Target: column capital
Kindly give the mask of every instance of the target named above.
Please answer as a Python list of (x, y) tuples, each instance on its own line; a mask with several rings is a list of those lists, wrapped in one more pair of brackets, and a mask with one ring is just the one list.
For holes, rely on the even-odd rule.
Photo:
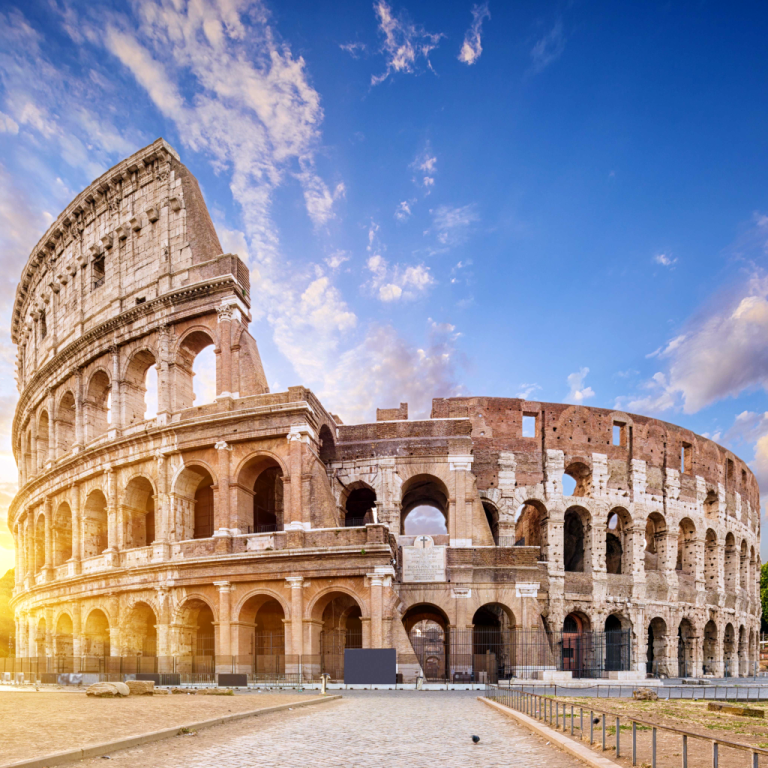
[(299, 425), (291, 425), (290, 430), (287, 436), (287, 440), (290, 442), (303, 442), (309, 444), (311, 440), (317, 439), (313, 429), (308, 424), (303, 424)]
[(225, 441), (219, 441), (214, 445), (215, 450), (220, 451), (224, 450), (228, 451), (232, 451), (234, 447)]
[(234, 587), (229, 581), (216, 581), (212, 583), (215, 584), (214, 585), (220, 593), (225, 592), (229, 592), (233, 591)]
[(454, 456), (449, 456), (449, 467), (451, 471), (471, 471), (472, 465), (475, 458), (471, 455), (458, 455)]
[(289, 588), (294, 589), (300, 589), (309, 586), (309, 582), (305, 580), (303, 576), (294, 576), (290, 577), (286, 577), (286, 584)]

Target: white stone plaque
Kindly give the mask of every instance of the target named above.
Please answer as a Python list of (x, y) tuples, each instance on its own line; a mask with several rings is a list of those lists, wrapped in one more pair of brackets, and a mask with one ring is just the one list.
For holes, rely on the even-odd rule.
[(446, 582), (446, 548), (439, 546), (425, 546), (420, 547), (402, 547), (403, 561), (403, 574), (402, 578), (404, 583), (442, 582)]
[(263, 551), (269, 549), (274, 549), (274, 536), (259, 536), (257, 537), (246, 539), (246, 551)]

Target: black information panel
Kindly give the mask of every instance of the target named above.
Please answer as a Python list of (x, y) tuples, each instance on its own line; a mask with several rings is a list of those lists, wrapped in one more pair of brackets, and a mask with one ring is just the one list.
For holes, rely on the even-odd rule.
[(222, 674), (224, 673), (218, 675), (217, 685), (220, 687), (247, 687), (248, 683), (246, 674)]
[(366, 685), (389, 684), (395, 685), (396, 681), (396, 649), (344, 649), (344, 684), (362, 684)]

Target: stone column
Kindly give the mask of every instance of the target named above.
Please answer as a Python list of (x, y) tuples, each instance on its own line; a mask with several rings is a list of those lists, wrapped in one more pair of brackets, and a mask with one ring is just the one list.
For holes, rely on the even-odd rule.
[(158, 328), (158, 348), (159, 360), (157, 364), (158, 378), (158, 403), (157, 424), (166, 424), (170, 420), (171, 410), (171, 391), (170, 372), (172, 340), (171, 330), (167, 325), (163, 325)]
[(110, 656), (114, 656), (118, 657), (122, 655), (120, 629), (120, 601), (118, 595), (111, 595), (109, 600), (110, 616), (110, 625), (109, 629), (110, 639)]
[(53, 535), (53, 519), (52, 500), (49, 496), (44, 502), (45, 516), (45, 537), (44, 541), (45, 549), (45, 557), (43, 569), (44, 580), (48, 581), (52, 579), (53, 545), (52, 541)]
[(291, 654), (298, 656), (303, 655), (303, 589), (305, 585), (304, 577), (300, 576), (286, 577), (286, 584), (291, 590)]
[(30, 657), (37, 657), (36, 632), (37, 629), (36, 624), (37, 624), (35, 616), (30, 612), (27, 617), (28, 623), (27, 629), (28, 635), (28, 643), (30, 651), (29, 654)]
[(123, 407), (120, 374), (120, 358), (119, 347), (113, 344), (110, 348), (112, 367), (111, 394), (110, 412), (111, 416), (111, 422), (109, 430), (110, 436), (113, 438), (121, 434), (123, 422)]
[(53, 626), (53, 607), (47, 606), (44, 611), (46, 625), (45, 636), (45, 648), (47, 657), (54, 657), (54, 645), (55, 629)]
[(15, 656), (18, 658), (23, 658), (28, 656), (27, 649), (26, 614), (23, 610), (16, 614), (15, 621)]
[(48, 455), (45, 459), (45, 464), (48, 465), (55, 461), (58, 456), (56, 441), (55, 416), (55, 403), (53, 389), (49, 388), (47, 392), (47, 406), (49, 418), (48, 423)]
[(228, 663), (226, 658), (231, 657), (231, 612), (230, 595), (234, 588), (229, 581), (217, 581), (213, 582), (217, 589), (219, 594), (218, 648), (216, 653), (217, 659), (221, 658), (221, 666), (225, 669), (231, 667), (231, 658)]
[(33, 556), (34, 548), (33, 535), (34, 531), (33, 527), (31, 510), (27, 510), (24, 525), (24, 549), (23, 556), (25, 564), (24, 568), (25, 574), (25, 589), (30, 589), (34, 579), (34, 561)]
[(156, 587), (157, 597), (158, 609), (157, 640), (157, 657), (168, 657), (172, 656), (174, 650), (171, 643), (171, 634), (170, 598), (168, 588), (164, 586)]
[(287, 485), (289, 491), (288, 496), (284, 504), (284, 528), (289, 529), (300, 529), (309, 530), (311, 526), (311, 519), (309, 505), (304, 503), (303, 494), (303, 471), (304, 445), (309, 443), (312, 436), (311, 428), (307, 425), (292, 425), (287, 437), (289, 444), (289, 475), (290, 479)]
[(84, 415), (82, 383), (82, 369), (78, 367), (75, 371), (75, 439), (73, 447), (75, 452), (79, 452), (84, 445)]
[(80, 488), (77, 484), (73, 484), (69, 497), (70, 505), (72, 513), (72, 559), (74, 566), (74, 573), (77, 574), (81, 572), (81, 562), (83, 555), (82, 511)]
[(367, 574), (370, 581), (370, 596), (371, 641), (369, 647), (374, 648), (378, 648), (382, 647), (383, 589), (384, 576), (379, 573)]
[(471, 470), (473, 458), (470, 454), (469, 456), (449, 456), (449, 465), (454, 486), (449, 490), (453, 496), (453, 504), (449, 504), (451, 513), (448, 522), (450, 537), (450, 546), (455, 547), (472, 547), (472, 514), (473, 508), (472, 503), (467, 504), (467, 486), (468, 474)]
[(109, 465), (104, 469), (107, 476), (107, 499), (108, 533), (107, 564), (112, 567), (116, 567), (119, 563), (119, 554), (118, 545), (120, 538), (119, 528), (120, 524), (117, 500), (115, 470)]
[(223, 441), (215, 443), (218, 460), (218, 497), (215, 511), (214, 528), (214, 536), (229, 536), (235, 526), (231, 509), (230, 486), (230, 457), (233, 447)]
[(217, 360), (217, 399), (233, 397), (231, 382), (232, 378), (231, 331), (233, 309), (231, 305), (223, 304), (217, 308), (219, 345)]
[(73, 656), (78, 657), (84, 656), (84, 646), (82, 628), (82, 617), (81, 604), (75, 601), (72, 605), (73, 637)]
[(19, 442), (19, 450), (20, 452), (18, 466), (19, 484), (19, 488), (21, 488), (27, 483), (27, 471), (26, 456), (29, 450), (29, 446), (27, 446), (27, 434), (26, 430), (23, 430)]
[(37, 423), (36, 416), (33, 414), (30, 420), (31, 444), (31, 457), (32, 475), (37, 474), (41, 470), (42, 465), (39, 461), (37, 453)]
[(157, 493), (155, 497), (155, 540), (153, 544), (153, 560), (160, 561), (167, 560), (170, 556), (170, 533), (172, 526), (170, 501), (168, 491), (168, 463), (166, 455), (162, 452), (158, 452), (155, 456), (157, 463)]

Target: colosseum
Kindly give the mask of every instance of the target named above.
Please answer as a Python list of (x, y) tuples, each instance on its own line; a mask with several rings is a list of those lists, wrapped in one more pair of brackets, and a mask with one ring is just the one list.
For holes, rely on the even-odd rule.
[[(16, 657), (32, 677), (70, 671), (115, 675), (145, 672), (201, 681), (223, 671), (247, 674), (250, 680), (315, 680), (322, 673), (342, 680), (345, 648), (396, 648), (399, 682), (483, 683), (514, 678), (732, 676), (751, 674), (757, 657), (759, 622), (759, 490), (745, 462), (711, 440), (653, 418), (596, 408), (483, 396), (433, 399), (430, 418), (409, 419), (407, 404), (378, 410), (374, 423), (346, 425), (302, 385), (270, 393), (256, 341), (248, 332), (252, 295), (247, 267), (237, 255), (223, 253), (196, 179), (162, 138), (115, 166), (77, 196), (38, 242), (22, 272), (12, 316), (12, 337), (17, 349), (19, 399), (12, 431), (20, 488), (7, 517), (16, 543)], [(215, 400), (195, 405), (196, 359), (209, 346), (215, 360)], [(156, 413), (146, 406), (149, 378), (156, 382)]]

